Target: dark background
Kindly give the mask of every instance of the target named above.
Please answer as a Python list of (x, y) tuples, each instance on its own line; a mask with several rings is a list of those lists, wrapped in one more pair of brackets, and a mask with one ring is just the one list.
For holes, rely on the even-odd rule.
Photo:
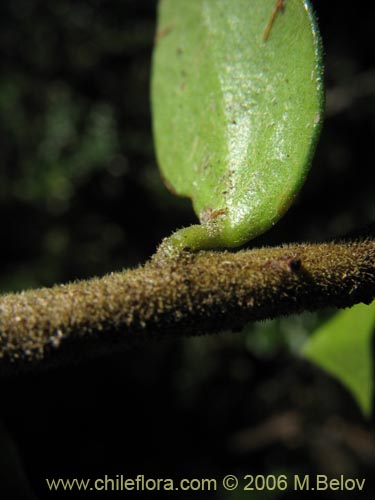
[[(0, 380), (0, 498), (11, 498), (54, 498), (86, 497), (84, 493), (47, 492), (45, 477), (95, 477), (144, 474), (150, 477), (218, 477), (228, 474), (325, 474), (367, 477), (369, 498), (375, 462), (373, 423), (364, 420), (349, 393), (337, 382), (297, 356), (303, 341), (331, 311), (250, 325), (244, 332), (192, 339), (175, 338), (54, 370), (15, 375)], [(72, 1), (7, 0), (0, 3), (0, 137), (1, 291), (13, 291), (102, 274), (143, 263), (153, 252), (163, 236), (195, 220), (189, 201), (173, 198), (162, 185), (156, 166), (151, 133), (149, 92), (150, 62), (155, 26), (155, 1), (78, 0)], [(274, 229), (251, 244), (257, 245), (306, 240), (316, 241), (349, 232), (375, 219), (375, 202), (373, 181), (375, 116), (375, 83), (373, 27), (374, 3), (314, 1), (325, 46), (327, 113), (324, 128), (309, 177), (295, 205)], [(242, 494), (221, 491), (210, 494), (212, 498), (240, 499)], [(345, 493), (314, 493), (313, 498), (346, 498)], [(270, 492), (257, 498), (289, 498), (293, 493)], [(93, 496), (110, 499), (116, 492)], [(184, 497), (198, 498), (198, 492)]]

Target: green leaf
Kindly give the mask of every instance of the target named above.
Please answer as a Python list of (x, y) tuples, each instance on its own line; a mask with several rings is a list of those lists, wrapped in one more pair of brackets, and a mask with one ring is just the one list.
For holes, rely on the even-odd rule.
[(303, 353), (306, 358), (312, 361), (342, 382), (353, 394), (365, 416), (370, 416), (372, 411), (373, 381), (372, 348), (372, 337), (375, 327), (375, 302), (368, 306), (360, 303), (348, 310), (340, 311), (326, 323), (317, 330), (304, 346)]
[[(201, 224), (176, 232), (170, 241), (172, 245), (194, 249), (239, 246), (270, 228), (285, 213), (305, 179), (321, 126), (323, 97), (322, 80), (321, 42), (309, 3), (305, 0), (285, 0), (283, 9), (275, 12), (276, 0), (161, 0), (159, 4), (158, 27), (153, 58), (152, 89), (153, 127), (159, 166), (167, 185), (177, 194), (190, 197)], [(271, 28), (265, 41), (267, 26)]]

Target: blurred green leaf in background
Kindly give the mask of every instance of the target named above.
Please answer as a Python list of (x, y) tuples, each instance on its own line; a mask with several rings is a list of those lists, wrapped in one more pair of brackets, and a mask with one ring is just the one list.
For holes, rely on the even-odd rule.
[(372, 346), (372, 340), (375, 329), (375, 302), (370, 305), (359, 304), (347, 310), (337, 312), (333, 317), (319, 327), (308, 340), (302, 350), (303, 354), (308, 360), (312, 361), (342, 382), (351, 392), (365, 415), (370, 418), (373, 407), (374, 375), (374, 370)]

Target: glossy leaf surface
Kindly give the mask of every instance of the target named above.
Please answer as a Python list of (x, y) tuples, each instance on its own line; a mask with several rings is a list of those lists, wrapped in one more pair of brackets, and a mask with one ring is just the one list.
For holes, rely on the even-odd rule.
[(152, 90), (153, 125), (159, 167), (168, 186), (179, 195), (190, 197), (202, 225), (184, 229), (175, 241), (191, 248), (234, 247), (242, 244), (270, 228), (287, 210), (304, 181), (315, 146), (322, 119), (322, 78), (320, 40), (308, 1), (285, 0), (283, 9), (276, 13), (267, 41), (263, 37), (276, 5), (275, 0), (161, 0), (153, 61)]

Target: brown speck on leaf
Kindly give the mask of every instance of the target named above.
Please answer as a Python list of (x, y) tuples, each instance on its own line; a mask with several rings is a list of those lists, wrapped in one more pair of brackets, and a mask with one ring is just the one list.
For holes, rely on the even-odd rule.
[(221, 209), (215, 210), (211, 212), (211, 219), (214, 219), (221, 215), (223, 215), (228, 211), (226, 210), (228, 209), (225, 208)]
[(227, 209), (225, 208), (214, 210), (210, 207), (208, 207), (202, 211), (200, 215), (200, 219), (201, 223), (206, 223), (214, 219), (215, 219), (221, 215), (224, 215), (227, 211)]
[(267, 41), (269, 37), (272, 27), (275, 21), (277, 15), (280, 11), (284, 10), (284, 0), (276, 0), (276, 4), (272, 12), (271, 16), (267, 25), (263, 33), (263, 41)]
[(154, 43), (157, 44), (160, 40), (171, 32), (174, 28), (174, 24), (170, 24), (156, 32), (154, 39)]
[(173, 187), (165, 177), (161, 174), (162, 180), (165, 186), (170, 193), (176, 196), (178, 196), (178, 194)]

